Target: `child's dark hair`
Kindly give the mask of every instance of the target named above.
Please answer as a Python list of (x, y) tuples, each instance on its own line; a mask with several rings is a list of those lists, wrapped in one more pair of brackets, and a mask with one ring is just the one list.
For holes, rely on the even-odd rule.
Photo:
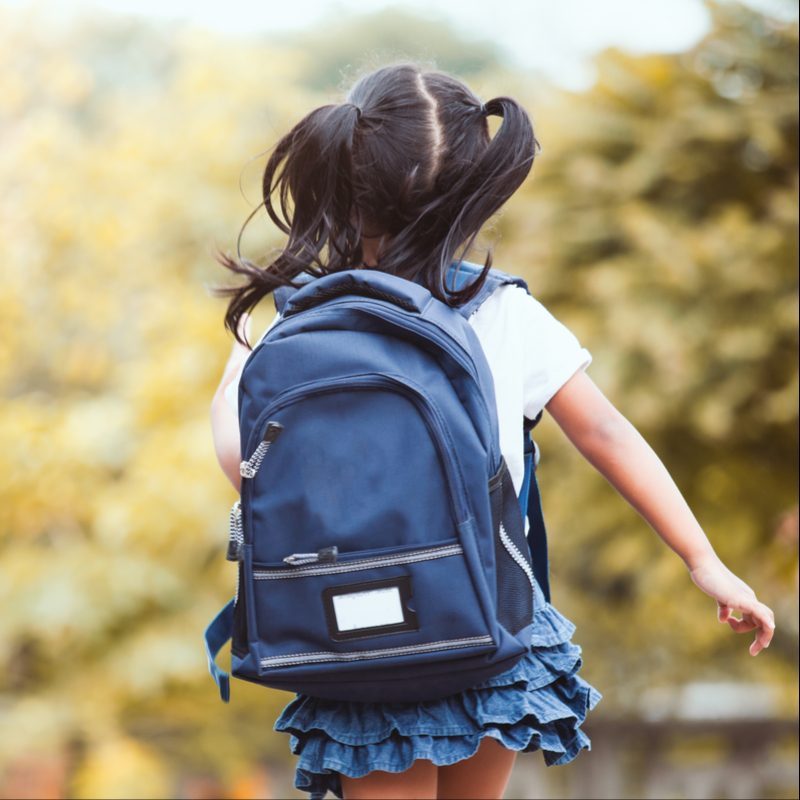
[[(221, 290), (231, 298), (225, 319), (226, 327), (236, 334), (240, 318), (274, 289), (289, 284), (304, 271), (317, 276), (362, 266), (362, 237), (386, 236), (388, 244), (379, 255), (376, 269), (422, 283), (438, 300), (458, 306), (472, 298), (482, 285), (492, 261), (489, 253), (482, 276), (460, 291), (446, 285), (447, 272), (458, 249), (471, 246), (484, 223), (501, 208), (527, 177), (538, 148), (529, 116), (519, 103), (508, 97), (498, 97), (484, 104), (459, 80), (439, 72), (425, 72), (409, 64), (386, 67), (364, 76), (352, 87), (344, 104), (323, 106), (311, 112), (277, 143), (266, 165), (263, 180), (263, 204), (270, 218), (289, 238), (281, 253), (264, 269), (245, 259), (219, 255), (222, 265), (249, 280), (241, 286)], [(500, 116), (503, 120), (496, 135), (490, 139), (487, 116)]]

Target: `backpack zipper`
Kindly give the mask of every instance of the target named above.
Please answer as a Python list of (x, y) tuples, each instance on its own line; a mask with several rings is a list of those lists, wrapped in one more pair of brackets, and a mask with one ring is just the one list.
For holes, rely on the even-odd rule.
[(499, 527), (499, 537), (505, 549), (518, 566), (522, 569), (529, 581), (535, 594), (535, 581), (532, 570), (522, 554), (508, 535), (502, 522)]
[(459, 544), (426, 548), (402, 554), (378, 556), (350, 561), (338, 561), (334, 563), (321, 563), (290, 568), (254, 569), (253, 576), (255, 580), (273, 580), (345, 573), (383, 567), (400, 565), (438, 559), (463, 554), (463, 547)]
[(260, 660), (261, 667), (265, 669), (276, 667), (296, 666), (311, 663), (338, 662), (354, 662), (384, 658), (396, 657), (414, 654), (475, 647), (480, 647), (495, 644), (490, 635), (459, 639), (445, 640), (423, 644), (412, 645), (366, 651), (343, 653), (324, 651), (265, 657)]
[(241, 500), (236, 500), (232, 507), (230, 516), (229, 542), (226, 557), (227, 561), (239, 561), (241, 557), (241, 553), (244, 542), (242, 519)]
[(323, 548), (316, 553), (305, 553), (293, 554), (283, 559), (284, 562), (293, 566), (299, 566), (316, 563), (334, 563), (338, 558), (338, 548), (334, 546)]
[(283, 430), (283, 425), (276, 421), (270, 421), (267, 425), (261, 442), (248, 460), (240, 463), (239, 471), (242, 478), (246, 478), (250, 479), (254, 478), (270, 446), (279, 437)]

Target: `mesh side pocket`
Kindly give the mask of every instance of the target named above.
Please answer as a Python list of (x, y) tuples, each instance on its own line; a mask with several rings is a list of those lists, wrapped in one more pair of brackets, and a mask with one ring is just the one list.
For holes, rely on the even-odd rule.
[(529, 550), (524, 531), (524, 523), (519, 504), (506, 463), (502, 459), (500, 468), (489, 484), (490, 499), (495, 547), (497, 588), (497, 620), (510, 633), (514, 635), (531, 623), (533, 611), (533, 577)]
[(234, 607), (233, 616), (232, 651), (238, 658), (245, 658), (248, 652), (248, 641), (246, 619), (246, 607), (244, 585), (244, 565), (241, 559), (238, 563), (238, 578), (236, 600)]

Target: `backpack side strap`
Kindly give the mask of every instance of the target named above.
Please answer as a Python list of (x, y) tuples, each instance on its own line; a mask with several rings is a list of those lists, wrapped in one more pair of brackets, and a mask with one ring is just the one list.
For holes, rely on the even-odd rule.
[(542, 590), (546, 600), (550, 603), (549, 568), (547, 538), (536, 472), (539, 458), (539, 451), (531, 436), (531, 432), (541, 419), (544, 412), (540, 412), (534, 420), (524, 419), (524, 478), (519, 500), (523, 516), (528, 518), (528, 531), (527, 538), (530, 551), (534, 576)]
[(233, 631), (233, 618), (234, 600), (230, 600), (223, 608), (206, 629), (204, 636), (209, 671), (220, 691), (221, 699), (227, 703), (230, 699), (230, 675), (218, 667), (215, 660), (217, 655), (224, 645), (231, 639)]
[(527, 538), (530, 551), (534, 577), (541, 588), (548, 603), (551, 599), (549, 581), (549, 567), (547, 538), (537, 478), (535, 461), (538, 453), (531, 452), (526, 454), (524, 458), (525, 468), (525, 476), (520, 501), (523, 511), (523, 516), (528, 518), (529, 527)]

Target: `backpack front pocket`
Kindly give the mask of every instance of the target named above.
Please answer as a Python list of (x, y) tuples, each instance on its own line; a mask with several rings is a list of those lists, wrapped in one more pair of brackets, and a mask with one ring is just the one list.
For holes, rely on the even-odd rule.
[[(287, 568), (285, 564), (254, 565), (252, 576), (258, 638), (261, 644), (260, 666), (266, 670), (326, 663), (333, 669), (358, 662), (401, 656), (431, 660), (453, 657), (453, 651), (477, 647), (492, 647), (493, 641), (483, 622), (483, 617), (469, 577), (462, 547), (456, 539), (425, 548), (393, 548), (346, 554), (334, 563), (320, 563)], [(393, 637), (383, 645), (382, 637)]]
[[(362, 550), (378, 540), (387, 546), (416, 543), (420, 547), (456, 536), (458, 525), (470, 517), (467, 495), (446, 420), (423, 390), (386, 375), (355, 375), (350, 378), (297, 387), (274, 401), (260, 414), (244, 452), (255, 468), (242, 472), (243, 541), (253, 545), (255, 562), (272, 561), (291, 548), (316, 551), (330, 544), (346, 545), (348, 549)], [(267, 433), (272, 425), (285, 431), (266, 456)]]

